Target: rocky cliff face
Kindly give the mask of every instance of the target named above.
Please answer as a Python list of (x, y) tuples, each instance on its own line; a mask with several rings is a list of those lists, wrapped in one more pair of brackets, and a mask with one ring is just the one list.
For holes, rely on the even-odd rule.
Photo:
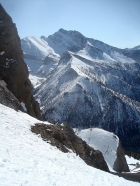
[(0, 79), (5, 81), (7, 85), (7, 87), (13, 94), (18, 100), (21, 104), (22, 101), (24, 103), (27, 110), (27, 113), (34, 117), (36, 117), (40, 119), (42, 119), (39, 109), (38, 103), (35, 101), (32, 95), (32, 86), (30, 81), (28, 78), (28, 70), (23, 58), (23, 53), (21, 49), (20, 40), (15, 24), (13, 23), (11, 18), (6, 12), (0, 4)]
[(117, 157), (115, 162), (114, 163), (114, 170), (116, 170), (118, 172), (129, 172), (129, 168), (126, 161), (124, 154), (124, 152), (121, 145), (121, 144), (120, 140), (118, 145), (117, 152)]
[(2, 80), (0, 80), (0, 103), (13, 109), (17, 111), (20, 110), (23, 112), (25, 112), (24, 107), (23, 109), (22, 105), (14, 95), (8, 90), (4, 81)]
[(107, 165), (105, 161), (101, 152), (89, 146), (87, 143), (77, 136), (75, 134), (72, 128), (66, 123), (61, 124), (49, 125), (38, 123), (31, 127), (31, 131), (37, 134), (37, 135), (40, 134), (43, 140), (47, 141), (47, 143), (49, 143), (54, 146), (55, 146), (63, 152), (67, 153), (68, 152), (72, 151), (75, 153), (89, 165), (93, 167), (95, 167), (104, 171), (109, 172), (108, 166)]

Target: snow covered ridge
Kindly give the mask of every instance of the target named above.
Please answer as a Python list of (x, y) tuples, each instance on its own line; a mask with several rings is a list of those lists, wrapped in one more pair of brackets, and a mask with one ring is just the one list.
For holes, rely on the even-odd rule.
[[(54, 52), (53, 48), (50, 47), (46, 41), (41, 38), (33, 37), (27, 37), (21, 40), (21, 45), (24, 55), (24, 59), (26, 63), (28, 66), (31, 75), (38, 75), (36, 76), (43, 78), (41, 77), (46, 77), (48, 73), (52, 71), (56, 66), (58, 63), (60, 56)], [(46, 57), (46, 61), (45, 59)], [(51, 61), (51, 65), (50, 63)], [(39, 79), (38, 80), (39, 82)]]
[(44, 141), (38, 136), (32, 133), (30, 129), (35, 123), (40, 122), (36, 119), (32, 117), (25, 113), (15, 111), (11, 109), (0, 104), (0, 123), (1, 127), (0, 134), (0, 147), (1, 151), (0, 156), (0, 178), (2, 186), (12, 186), (19, 185), (26, 186), (24, 185), (33, 186), (35, 185), (38, 186), (54, 185), (59, 186), (73, 186), (77, 185), (86, 186), (102, 185), (103, 182), (105, 186), (120, 186), (124, 185), (131, 186), (138, 186), (140, 183), (125, 180), (125, 179), (118, 177), (97, 169), (91, 167), (87, 165), (77, 156), (73, 153), (63, 153), (56, 148), (52, 146)]
[[(98, 126), (108, 131), (111, 131), (118, 135), (124, 148), (128, 150), (133, 150), (140, 151), (140, 146), (138, 142), (140, 139), (139, 129), (140, 113), (140, 65), (139, 50), (129, 50), (116, 48), (99, 41), (89, 38), (87, 38), (77, 31), (68, 31), (61, 29), (59, 31), (48, 37), (41, 36), (41, 38), (29, 37), (21, 40), (22, 48), (25, 54), (28, 55), (33, 52), (41, 59), (37, 60), (25, 57), (25, 61), (30, 69), (31, 79), (35, 85), (35, 98), (40, 102), (42, 113), (45, 119), (45, 120), (52, 119), (57, 122), (67, 121), (72, 127), (87, 128)], [(40, 53), (45, 58), (44, 62), (40, 57)], [(132, 55), (130, 53), (134, 51)]]
[(123, 172), (121, 171), (126, 171), (128, 172), (129, 170), (124, 156), (122, 148), (118, 146), (120, 146), (119, 138), (115, 135), (102, 129), (96, 128), (89, 128), (91, 129), (80, 130), (76, 130), (76, 134), (84, 140), (92, 147), (97, 150), (101, 151), (108, 165), (111, 169), (111, 170), (113, 169), (116, 171)]

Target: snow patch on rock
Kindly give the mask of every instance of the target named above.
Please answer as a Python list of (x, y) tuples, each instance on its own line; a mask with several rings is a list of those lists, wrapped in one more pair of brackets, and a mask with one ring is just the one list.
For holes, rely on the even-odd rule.
[(3, 52), (0, 52), (0, 55), (2, 55), (6, 52), (5, 51), (1, 51)]
[(96, 128), (92, 128), (88, 129), (85, 129), (80, 131), (76, 131), (76, 134), (84, 140), (92, 147), (97, 150), (101, 151), (107, 163), (111, 169), (113, 169), (114, 163), (117, 157), (116, 151), (117, 151), (118, 146), (119, 142), (119, 138), (115, 135), (112, 133), (106, 131), (102, 129)]
[(24, 102), (21, 102), (21, 106), (22, 106), (25, 112), (27, 112), (27, 109)]

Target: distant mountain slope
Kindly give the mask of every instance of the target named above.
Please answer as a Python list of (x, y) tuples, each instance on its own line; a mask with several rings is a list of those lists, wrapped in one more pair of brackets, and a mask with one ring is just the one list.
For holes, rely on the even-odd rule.
[[(94, 126), (99, 126), (109, 131), (112, 131), (120, 137), (123, 147), (130, 149), (140, 150), (140, 146), (138, 143), (139, 138), (140, 116), (140, 67), (138, 59), (134, 60), (136, 58), (127, 55), (124, 53), (133, 51), (139, 51), (139, 49), (133, 50), (121, 49), (110, 46), (102, 42), (89, 38), (87, 38), (77, 31), (67, 31), (62, 29), (47, 38), (43, 36), (39, 39), (46, 44), (46, 52), (48, 56), (43, 62), (45, 64), (46, 74), (41, 73), (41, 77), (45, 78), (38, 88), (35, 89), (35, 97), (40, 102), (43, 115), (45, 119), (52, 119), (56, 121), (66, 121), (74, 127), (87, 128)], [(40, 76), (37, 69), (45, 69), (40, 64), (35, 71), (34, 75)], [(33, 40), (34, 45), (31, 49), (33, 52), (35, 47), (40, 50)], [(32, 64), (37, 65), (35, 59)], [(28, 59), (27, 65), (31, 61)], [(24, 46), (22, 46), (23, 50), (24, 52)], [(50, 47), (52, 50), (50, 53)], [(46, 59), (48, 63), (45, 63)], [(32, 70), (32, 65), (30, 67)]]
[(131, 58), (140, 64), (140, 45), (138, 46), (137, 46), (131, 49), (125, 49), (123, 52), (123, 54), (130, 58)]
[(46, 41), (40, 38), (34, 37), (27, 37), (21, 40), (21, 44), (24, 55), (24, 59), (27, 65), (28, 65), (28, 69), (30, 73), (30, 79), (35, 87), (41, 84), (46, 76), (50, 72), (55, 68), (58, 63), (60, 56), (54, 52), (54, 50), (50, 47)]

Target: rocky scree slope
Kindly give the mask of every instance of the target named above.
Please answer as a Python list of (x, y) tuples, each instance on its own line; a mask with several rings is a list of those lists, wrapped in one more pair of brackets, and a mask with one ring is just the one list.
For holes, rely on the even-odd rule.
[(13, 23), (11, 18), (6, 12), (3, 8), (1, 4), (0, 6), (0, 78), (2, 81), (3, 79), (6, 84), (9, 91), (17, 98), (19, 102), (24, 104), (26, 108), (28, 114), (32, 116), (39, 118), (37, 119), (42, 119), (38, 103), (34, 99), (32, 93), (32, 86), (30, 81), (28, 78), (28, 71), (26, 63), (24, 61), (23, 57), (23, 53), (21, 49), (20, 41), (15, 24)]
[[(52, 119), (59, 122), (66, 121), (73, 127), (80, 128), (87, 128), (96, 126), (115, 133), (120, 139), (124, 148), (130, 150), (140, 151), (140, 146), (138, 142), (140, 138), (140, 96), (139, 98), (140, 90), (140, 66), (138, 61), (125, 55), (125, 50), (110, 46), (102, 42), (89, 38), (87, 38), (77, 31), (68, 31), (61, 29), (60, 30), (47, 38), (43, 36), (40, 38), (28, 38), (24, 39), (24, 45), (22, 45), (23, 52), (25, 44), (32, 51), (34, 46), (37, 50), (41, 50), (42, 43), (45, 43), (46, 53), (47, 53), (49, 66), (48, 65), (47, 77), (42, 74), (41, 75), (44, 79), (40, 86), (35, 89), (34, 93), (36, 98), (40, 103), (43, 116), (45, 120)], [(51, 60), (51, 56), (58, 56), (56, 65), (54, 67), (54, 59)], [(33, 74), (39, 77), (37, 70), (39, 68), (39, 64)], [(39, 46), (34, 42), (38, 39)], [(32, 60), (32, 64), (36, 64), (36, 62)], [(28, 63), (31, 69), (33, 65)], [(135, 50), (139, 52), (139, 48)], [(47, 70), (47, 63), (45, 67)], [(51, 71), (50, 68), (50, 63), (51, 65)]]

